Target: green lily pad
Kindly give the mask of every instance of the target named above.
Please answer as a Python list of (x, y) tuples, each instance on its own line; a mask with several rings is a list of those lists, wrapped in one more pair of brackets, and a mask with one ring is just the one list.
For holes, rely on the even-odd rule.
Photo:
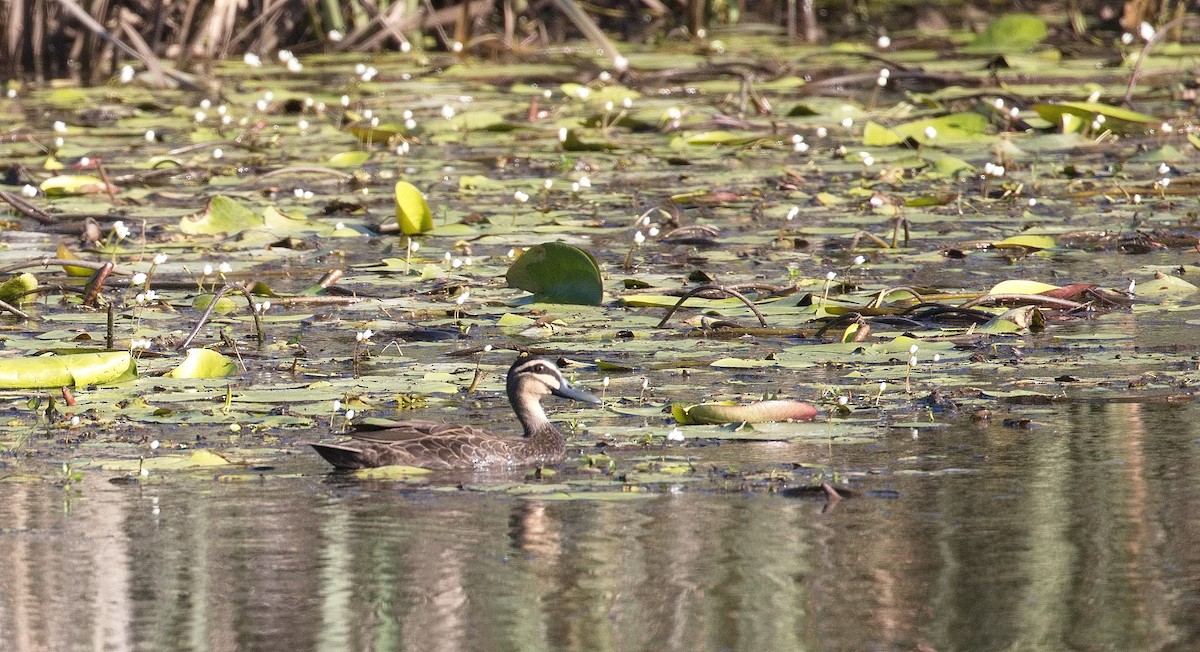
[(991, 22), (986, 29), (977, 36), (974, 41), (962, 50), (969, 52), (990, 52), (1017, 53), (1025, 51), (1043, 41), (1049, 33), (1045, 21), (1035, 15), (1018, 13), (1002, 16)]
[(265, 225), (264, 219), (235, 200), (223, 195), (217, 195), (210, 199), (204, 211), (194, 215), (182, 218), (179, 226), (183, 233), (193, 235), (213, 235), (220, 234), (233, 235), (249, 229), (260, 228)]
[(136, 364), (129, 352), (121, 351), (105, 351), (92, 353), (78, 353), (9, 359), (0, 362), (0, 389), (99, 385), (137, 378)]
[(522, 254), (509, 268), (506, 274), (508, 285), (533, 293), (532, 301), (539, 303), (550, 303), (588, 305), (598, 305), (602, 302), (603, 288), (598, 265), (590, 254), (574, 246), (556, 242), (550, 242), (534, 246)]
[(683, 425), (737, 423), (760, 423), (780, 421), (805, 421), (813, 419), (819, 411), (815, 406), (804, 402), (787, 400), (770, 400), (743, 405), (732, 402), (706, 403), (687, 406), (677, 404), (672, 406), (672, 414), (678, 423)]

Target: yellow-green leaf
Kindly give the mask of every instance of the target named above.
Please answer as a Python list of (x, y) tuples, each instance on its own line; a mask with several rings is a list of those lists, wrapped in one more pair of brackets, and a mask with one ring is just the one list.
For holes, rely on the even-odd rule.
[(218, 378), (226, 376), (233, 372), (236, 368), (234, 360), (213, 350), (200, 348), (193, 348), (188, 350), (184, 362), (164, 375), (168, 377), (179, 378)]
[(402, 233), (406, 235), (413, 235), (427, 232), (433, 228), (432, 214), (429, 206), (420, 190), (410, 183), (405, 181), (398, 181), (395, 186), (395, 208), (397, 221)]
[(128, 351), (79, 353), (8, 359), (0, 361), (0, 389), (98, 385), (136, 378), (137, 374), (136, 364)]

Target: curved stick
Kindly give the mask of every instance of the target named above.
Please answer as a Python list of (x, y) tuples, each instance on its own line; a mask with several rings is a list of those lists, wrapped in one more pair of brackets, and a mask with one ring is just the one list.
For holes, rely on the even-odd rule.
[(177, 346), (175, 350), (185, 350), (197, 336), (199, 332), (211, 315), (220, 299), (229, 291), (238, 291), (246, 298), (250, 312), (254, 321), (258, 344), (261, 346), (265, 340), (265, 336), (259, 313), (255, 310), (253, 296), (243, 287), (235, 285), (225, 285), (215, 294), (212, 300), (200, 317), (199, 321), (182, 343)]
[(746, 305), (755, 315), (758, 319), (761, 326), (766, 327), (768, 326), (764, 316), (750, 300), (746, 296), (735, 290), (730, 289), (726, 287), (714, 285), (703, 285), (695, 288), (680, 298), (675, 305), (671, 307), (663, 318), (654, 328), (660, 328), (664, 327), (674, 313), (690, 298), (701, 292), (710, 291), (719, 291), (734, 297), (738, 299)]
[(1141, 68), (1151, 49), (1160, 39), (1162, 35), (1180, 25), (1187, 16), (1181, 16), (1159, 27), (1151, 38), (1147, 40), (1140, 53), (1137, 61), (1131, 74), (1127, 89), (1122, 101), (1123, 105), (1127, 106), (1131, 106), (1132, 97), (1137, 80), (1140, 78)]

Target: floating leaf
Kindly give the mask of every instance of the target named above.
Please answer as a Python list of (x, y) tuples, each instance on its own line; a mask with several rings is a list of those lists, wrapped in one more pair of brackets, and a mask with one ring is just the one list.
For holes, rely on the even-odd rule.
[(993, 295), (1002, 294), (1014, 294), (1035, 295), (1054, 290), (1058, 290), (1059, 286), (1052, 285), (1035, 281), (1019, 280), (1005, 280), (995, 285), (988, 293)]
[(350, 151), (338, 153), (334, 155), (328, 160), (327, 165), (334, 168), (353, 168), (360, 167), (371, 158), (371, 152), (367, 151)]
[[(233, 312), (237, 309), (237, 305), (233, 298), (226, 296), (222, 296), (213, 309), (213, 314), (227, 314)], [(207, 310), (216, 295), (211, 293), (204, 293), (206, 294), (197, 295), (193, 301), (192, 305), (195, 310), (200, 311)]]
[(260, 228), (265, 225), (264, 219), (232, 198), (222, 195), (212, 197), (203, 212), (182, 218), (180, 222), (180, 228), (185, 234), (196, 235), (236, 234), (249, 229)]
[(1050, 104), (1036, 104), (1032, 108), (1040, 117), (1056, 125), (1063, 125), (1064, 134), (1081, 130), (1084, 126), (1089, 125), (1101, 114), (1106, 118), (1102, 129), (1119, 133), (1144, 130), (1147, 126), (1160, 124), (1162, 120), (1153, 116), (1106, 104), (1091, 102), (1063, 102)]
[(760, 423), (780, 421), (805, 421), (813, 419), (820, 411), (815, 406), (803, 402), (786, 400), (770, 400), (743, 405), (732, 402), (705, 403), (688, 406), (672, 405), (672, 413), (677, 422), (683, 425), (737, 423)]
[(1002, 16), (991, 22), (986, 29), (977, 36), (974, 41), (962, 50), (970, 52), (991, 52), (1016, 53), (1026, 51), (1046, 38), (1048, 31), (1045, 21), (1035, 15), (1016, 13)]
[(32, 273), (24, 272), (12, 276), (0, 284), (0, 300), (10, 304), (18, 304), (27, 301), (30, 296), (30, 293), (37, 289), (38, 285), (37, 279)]
[(413, 235), (423, 233), (433, 229), (433, 222), (431, 210), (424, 196), (418, 188), (406, 181), (398, 181), (395, 186), (395, 206), (396, 216), (401, 232), (406, 235)]
[(198, 348), (192, 348), (187, 351), (185, 360), (175, 368), (165, 374), (166, 377), (179, 378), (219, 378), (227, 376), (237, 368), (233, 359), (210, 349)]
[[(93, 275), (93, 271), (89, 268), (69, 265), (63, 265), (63, 270), (67, 276), (76, 277), (89, 277)], [(65, 243), (59, 243), (56, 252), (56, 258), (63, 260), (83, 260), (73, 252), (70, 249)]]
[(134, 472), (144, 469), (151, 471), (185, 470), (189, 469), (226, 466), (231, 464), (227, 459), (215, 452), (204, 449), (197, 449), (187, 453), (171, 453), (143, 459), (117, 460), (103, 462), (99, 468), (109, 471)]
[(588, 305), (599, 305), (602, 299), (603, 289), (599, 268), (594, 258), (588, 253), (571, 245), (555, 242), (549, 242), (532, 247), (521, 255), (508, 269), (506, 276), (509, 287), (516, 287), (532, 293), (534, 302)]
[(975, 332), (991, 334), (1005, 334), (1032, 331), (1044, 331), (1044, 314), (1035, 306), (1021, 306), (1007, 311), (976, 328)]
[[(954, 141), (975, 140), (984, 135), (989, 123), (987, 117), (978, 113), (964, 112), (933, 118), (919, 120), (888, 127), (870, 121), (864, 126), (863, 141), (864, 146), (889, 146), (904, 143), (910, 140), (923, 144)], [(937, 132), (930, 139), (929, 129)]]
[(1144, 299), (1152, 299), (1160, 301), (1177, 300), (1194, 295), (1200, 288), (1178, 277), (1157, 272), (1152, 280), (1140, 282), (1136, 285), (1136, 297)]
[(98, 177), (87, 175), (58, 175), (50, 178), (42, 182), (39, 187), (47, 196), (60, 196), (116, 192), (120, 190), (115, 186), (106, 183)]
[(413, 480), (432, 473), (429, 469), (402, 465), (390, 465), (388, 466), (367, 468), (354, 471), (353, 476), (361, 480), (389, 481), (387, 480), (402, 481)]
[(137, 376), (136, 365), (131, 355), (126, 351), (79, 353), (10, 359), (4, 359), (0, 366), (0, 389), (99, 385), (131, 379)]
[(994, 248), (1003, 249), (1021, 248), (1034, 250), (1051, 249), (1058, 245), (1052, 236), (1029, 235), (1020, 235), (1007, 238), (997, 242), (993, 242), (991, 246)]

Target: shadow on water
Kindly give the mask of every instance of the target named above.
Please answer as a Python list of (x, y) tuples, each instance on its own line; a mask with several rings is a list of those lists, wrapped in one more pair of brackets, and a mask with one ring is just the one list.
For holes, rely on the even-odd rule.
[[(1194, 644), (1200, 563), (1194, 514), (1200, 503), (1195, 405), (1070, 404), (1045, 428), (1030, 430), (960, 425), (912, 437), (893, 434), (872, 445), (773, 447), (775, 459), (836, 456), (835, 466), (859, 472), (852, 484), (865, 493), (833, 504), (760, 492), (676, 491), (664, 484), (633, 500), (541, 500), (475, 490), (406, 488), (390, 483), (360, 483), (325, 474), (310, 458), (288, 463), (255, 481), (221, 482), (200, 474), (123, 487), (90, 476), (78, 492), (11, 482), (0, 506), (0, 633), (9, 649), (323, 649), (520, 650), (543, 649), (1147, 649)], [(762, 454), (762, 444), (731, 444), (697, 451), (730, 460)]]

